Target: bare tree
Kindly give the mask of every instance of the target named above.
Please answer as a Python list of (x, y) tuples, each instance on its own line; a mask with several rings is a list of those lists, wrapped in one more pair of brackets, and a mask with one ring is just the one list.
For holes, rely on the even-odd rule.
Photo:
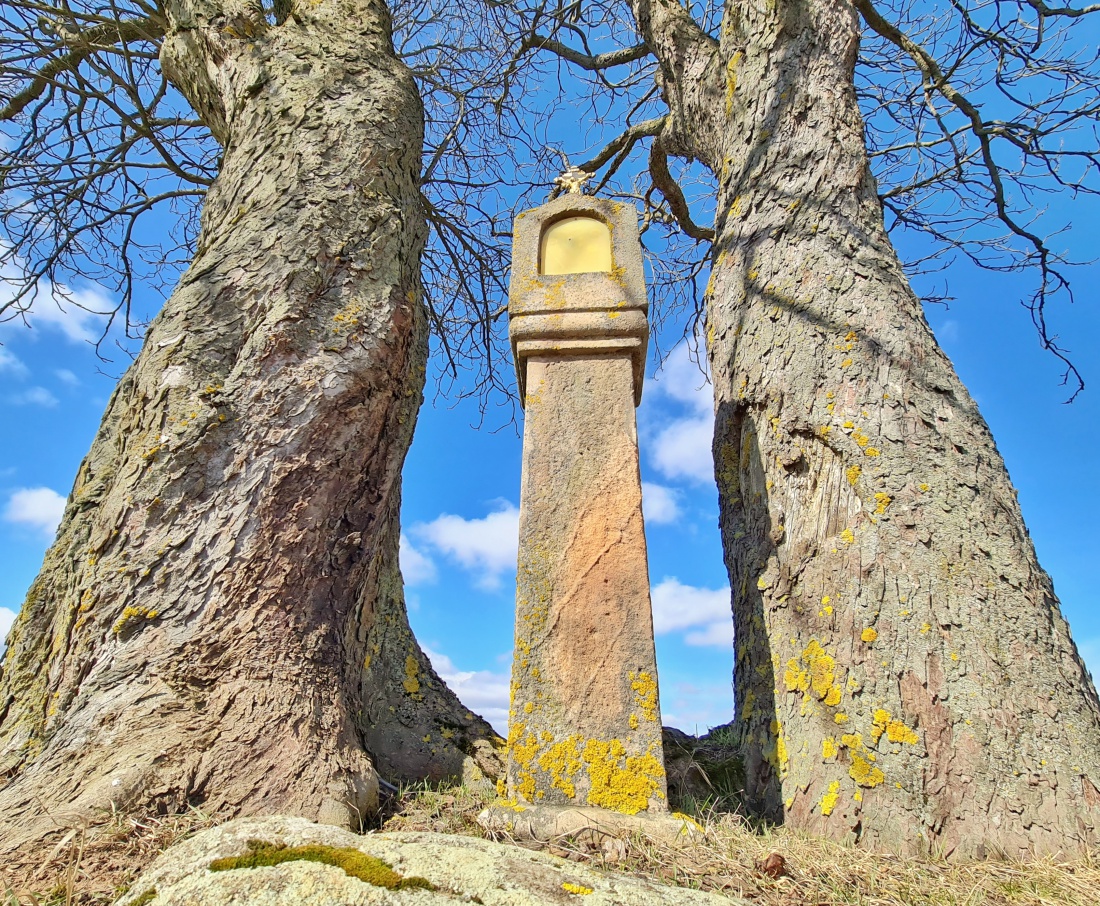
[[(601, 92), (630, 114), (625, 130), (581, 167), (613, 181), (619, 169), (670, 214), (685, 235), (709, 246), (710, 268), (702, 330), (717, 405), (714, 449), (724, 551), (733, 591), (737, 723), (746, 755), (748, 801), (763, 816), (839, 838), (885, 846), (976, 854), (1054, 852), (1095, 842), (1100, 824), (1100, 703), (1029, 539), (1013, 489), (987, 426), (932, 335), (886, 230), (923, 233), (929, 254), (912, 266), (928, 268), (957, 253), (987, 267), (1031, 270), (1037, 290), (1026, 302), (1044, 346), (1062, 361), (1072, 395), (1084, 382), (1046, 324), (1051, 300), (1069, 294), (1069, 272), (1032, 207), (1041, 192), (1097, 193), (1100, 64), (1073, 23), (1098, 7), (1052, 8), (1034, 0), (930, 4), (765, 0), (686, 8), (674, 0), (635, 0), (628, 4), (529, 3), (517, 51), (562, 61), (587, 97)], [(714, 229), (691, 211), (698, 202), (675, 179), (693, 161), (713, 176)], [(622, 40), (628, 15), (641, 41)], [(648, 148), (648, 161), (631, 164), (631, 150)]]
[[(422, 396), (429, 327), (418, 266), (428, 231), (419, 178), (425, 130), (416, 83), (393, 49), (390, 12), (381, 1), (261, 4), (218, 0), (87, 3), (10, 3), (3, 8), (2, 124), (10, 142), (3, 159), (4, 260), (27, 278), (5, 309), (10, 317), (26, 310), (42, 277), (58, 282), (98, 261), (127, 309), (135, 281), (194, 254), (113, 395), (92, 448), (80, 468), (60, 529), (10, 635), (0, 683), (0, 846), (7, 864), (34, 868), (42, 838), (117, 810), (181, 811), (195, 804), (214, 815), (285, 811), (331, 822), (357, 823), (376, 807), (379, 779), (449, 776), (494, 764), (491, 728), (464, 708), (434, 673), (408, 628), (398, 564), (399, 476)], [(177, 204), (181, 216), (175, 236), (154, 246), (142, 224), (152, 207)]]

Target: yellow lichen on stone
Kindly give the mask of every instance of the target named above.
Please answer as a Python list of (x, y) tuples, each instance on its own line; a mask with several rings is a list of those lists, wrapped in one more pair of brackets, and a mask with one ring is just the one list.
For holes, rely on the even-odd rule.
[(852, 544), (856, 540), (853, 531), (849, 528), (845, 528), (840, 534), (841, 541), (847, 544)]
[(575, 798), (576, 792), (573, 780), (583, 767), (578, 747), (583, 739), (580, 735), (573, 735), (551, 746), (538, 759), (538, 766), (550, 776), (552, 786), (560, 790), (570, 799)]
[(820, 804), (822, 814), (827, 817), (831, 815), (839, 799), (840, 785), (839, 781), (834, 781), (830, 783), (828, 790), (823, 796)]
[(566, 892), (576, 895), (588, 895), (594, 892), (592, 888), (570, 882), (563, 882), (561, 886)]
[(866, 643), (872, 643), (878, 639), (878, 631), (872, 627), (867, 627), (862, 631), (861, 636), (862, 641)]
[(824, 737), (822, 744), (822, 755), (823, 759), (835, 758), (839, 750), (836, 741), (833, 737)]
[(837, 712), (834, 716), (834, 722), (838, 725), (842, 725), (848, 722), (850, 718), (845, 713)]
[(879, 492), (874, 495), (876, 506), (875, 512), (880, 515), (885, 513), (886, 510), (893, 500), (889, 495)]
[(858, 464), (854, 464), (846, 470), (846, 476), (850, 485), (855, 486), (861, 475), (862, 470)]
[(528, 802), (532, 801), (535, 797), (535, 781), (534, 777), (530, 772), (524, 771), (519, 771), (518, 776), (517, 792)]
[(420, 688), (420, 683), (418, 678), (419, 668), (419, 664), (416, 658), (412, 655), (408, 655), (405, 664), (405, 679), (402, 684), (407, 693), (411, 695), (416, 694)]
[(658, 704), (657, 700), (658, 688), (656, 679), (650, 673), (642, 671), (636, 674), (632, 671), (629, 675), (636, 705), (646, 720), (652, 722), (656, 722), (658, 718)]
[(658, 791), (660, 778), (664, 776), (664, 768), (660, 761), (649, 752), (643, 755), (628, 756), (621, 742), (616, 739), (608, 741), (588, 739), (581, 757), (588, 766), (588, 777), (590, 784), (587, 799), (589, 804), (629, 814), (635, 814), (647, 808), (651, 796)]
[(520, 722), (515, 724), (510, 730), (508, 743), (510, 755), (513, 762), (522, 768), (526, 768), (534, 759), (539, 750), (538, 739), (534, 733), (527, 733), (527, 728), (525, 723)]
[(877, 457), (881, 455), (881, 451), (876, 448), (872, 446), (868, 446), (864, 451), (864, 455), (868, 457)]

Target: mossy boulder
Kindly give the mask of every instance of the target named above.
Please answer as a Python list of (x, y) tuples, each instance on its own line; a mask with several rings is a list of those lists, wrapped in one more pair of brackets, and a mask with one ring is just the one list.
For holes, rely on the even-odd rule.
[(199, 906), (231, 903), (235, 906), (365, 906), (369, 904), (431, 904), (479, 903), (489, 906), (529, 906), (583, 902), (587, 906), (748, 906), (745, 902), (703, 892), (665, 886), (645, 879), (604, 872), (549, 855), (477, 838), (414, 832), (360, 834), (291, 817), (242, 818), (203, 832), (170, 848), (149, 867), (115, 906)]

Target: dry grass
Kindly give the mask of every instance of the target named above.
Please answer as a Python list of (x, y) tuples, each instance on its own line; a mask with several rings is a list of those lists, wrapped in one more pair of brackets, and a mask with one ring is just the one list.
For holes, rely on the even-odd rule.
[[(867, 853), (782, 829), (755, 829), (736, 814), (716, 810), (713, 799), (709, 807), (701, 804), (692, 809), (706, 834), (668, 844), (641, 837), (597, 842), (563, 839), (541, 844), (507, 840), (607, 870), (649, 877), (661, 882), (743, 898), (761, 906), (1095, 906), (1100, 900), (1100, 864), (1088, 858), (1066, 861), (1045, 860), (1026, 863), (993, 860), (961, 863)], [(188, 815), (163, 818), (110, 815), (97, 825), (66, 832), (39, 861), (33, 875), (15, 884), (11, 866), (0, 867), (0, 906), (103, 906), (110, 903), (158, 853), (178, 840), (215, 823), (197, 811)], [(412, 830), (486, 837), (475, 816), (495, 798), (491, 790), (417, 785), (388, 802), (378, 825), (385, 831)]]
[(216, 823), (197, 809), (186, 814), (165, 817), (125, 815), (117, 812), (103, 815), (99, 821), (63, 830), (39, 852), (20, 863), (10, 863), (0, 868), (0, 906), (103, 906), (112, 902), (160, 852), (179, 840)]
[[(1100, 900), (1100, 864), (1087, 857), (1071, 861), (1044, 860), (1026, 863), (1004, 861), (958, 862), (868, 853), (782, 829), (755, 829), (736, 814), (711, 811), (696, 814), (706, 834), (671, 844), (640, 838), (599, 843), (565, 839), (542, 844), (508, 841), (613, 871), (649, 877), (664, 883), (741, 897), (763, 906), (1095, 906)], [(421, 788), (406, 792), (396, 807), (397, 814), (384, 823), (384, 830), (425, 830), (487, 836), (473, 818), (493, 797), (462, 789), (436, 790)], [(772, 877), (781, 862), (783, 867), (780, 877)]]

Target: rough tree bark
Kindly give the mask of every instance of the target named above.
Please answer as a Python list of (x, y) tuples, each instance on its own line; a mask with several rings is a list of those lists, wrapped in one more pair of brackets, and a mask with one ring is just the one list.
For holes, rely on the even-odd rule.
[(426, 231), (418, 190), (423, 117), (414, 82), (393, 54), (387, 8), (377, 0), (335, 0), (297, 5), (284, 26), (269, 26), (251, 3), (169, 2), (162, 64), (225, 148), (222, 171), (208, 197), (195, 259), (148, 334), (141, 354), (118, 385), (70, 496), (59, 532), (12, 631), (0, 688), (0, 852), (35, 856), (31, 841), (112, 808), (175, 811), (197, 804), (209, 814), (293, 813), (326, 822), (354, 824), (376, 806), (379, 774), (390, 779), (461, 774), (469, 752), (484, 757), (493, 733), (443, 686), (409, 632), (397, 562), (400, 473), (422, 396), (428, 339), (418, 271)]
[(671, 111), (664, 147), (706, 163), (719, 181), (713, 275), (707, 294), (706, 347), (716, 398), (715, 460), (724, 551), (733, 591), (737, 720), (747, 759), (747, 796), (762, 815), (819, 833), (884, 846), (971, 854), (1053, 852), (1095, 842), (1100, 816), (1100, 704), (1024, 526), (1016, 495), (986, 424), (931, 333), (885, 233), (852, 82), (861, 25), (852, 3), (811, 0), (728, 2), (718, 42), (702, 33), (676, 0), (634, 0), (640, 31), (659, 57), (664, 93)]

